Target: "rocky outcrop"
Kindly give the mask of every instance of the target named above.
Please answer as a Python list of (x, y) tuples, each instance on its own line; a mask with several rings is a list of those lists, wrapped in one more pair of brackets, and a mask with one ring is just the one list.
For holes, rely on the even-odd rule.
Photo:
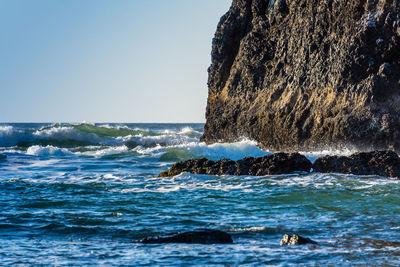
[(400, 158), (394, 151), (373, 151), (375, 152), (363, 153), (357, 153), (348, 157), (344, 156), (327, 156), (317, 159), (313, 165), (314, 172), (329, 173), (340, 173), (360, 175), (376, 175), (390, 177), (396, 177), (400, 178)]
[(207, 120), (202, 140), (208, 143), (224, 141), (232, 142), (245, 137), (257, 140), (262, 148), (277, 151), (292, 151), (350, 147), (361, 151), (392, 148), (400, 151), (400, 0), (277, 0), (271, 5), (269, 0), (234, 0), (230, 9), (221, 19), (212, 44), (212, 64), (209, 69), (209, 92), (206, 115)]
[(278, 174), (286, 174), (294, 172), (310, 172), (312, 167), (313, 172), (326, 173), (337, 173), (361, 175), (377, 175), (385, 177), (395, 177), (400, 178), (400, 158), (396, 152), (388, 150), (386, 151), (377, 151), (356, 153), (350, 156), (325, 156), (317, 159), (313, 164), (304, 156), (298, 153), (277, 153), (255, 158), (248, 157), (235, 161), (228, 159), (222, 159), (218, 161), (213, 161), (205, 158), (189, 160), (175, 163), (170, 169), (161, 173), (158, 177), (170, 177), (175, 176), (183, 172), (189, 172), (193, 174), (224, 175), (245, 175), (260, 176)]
[(318, 243), (308, 238), (303, 237), (296, 234), (292, 235), (285, 234), (280, 242), (280, 245), (297, 245), (312, 244), (316, 244)]
[(199, 159), (193, 159), (182, 162), (175, 163), (169, 170), (161, 173), (159, 177), (171, 177), (179, 174), (183, 172), (189, 172), (195, 174), (224, 175), (249, 175), (258, 176), (289, 173), (297, 171), (308, 172), (310, 171), (312, 164), (306, 157), (297, 153), (276, 153), (273, 154), (255, 158), (249, 157), (236, 161), (228, 159), (223, 159), (216, 161), (209, 160), (205, 158)]
[(232, 237), (227, 233), (222, 231), (216, 230), (210, 230), (206, 230), (186, 232), (165, 237), (146, 238), (140, 241), (143, 243), (153, 243), (157, 244), (164, 243), (191, 243), (196, 244), (194, 243), (201, 244), (229, 244), (233, 243)]

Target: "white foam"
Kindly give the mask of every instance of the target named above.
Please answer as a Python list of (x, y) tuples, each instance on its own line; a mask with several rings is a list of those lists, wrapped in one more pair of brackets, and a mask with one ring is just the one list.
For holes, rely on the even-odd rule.
[(230, 232), (260, 232), (270, 228), (264, 226), (260, 226), (259, 227), (255, 227), (239, 228), (235, 228), (228, 231)]
[(42, 146), (36, 145), (28, 148), (26, 154), (30, 155), (43, 156), (50, 156), (48, 155), (61, 156), (71, 154), (72, 154), (68, 149), (62, 148), (58, 148), (53, 146), (49, 146), (49, 145), (44, 147)]
[(190, 127), (184, 127), (184, 129), (183, 127), (179, 133), (181, 134), (185, 134), (187, 133), (196, 132)]
[(99, 125), (98, 126), (98, 127), (102, 127), (110, 129), (128, 129), (130, 128), (125, 125), (115, 125), (105, 124), (101, 124)]
[(0, 126), (0, 146), (5, 147), (12, 146), (16, 146), (19, 142), (24, 141), (28, 141), (33, 139), (32, 135), (28, 133), (26, 133), (22, 130), (15, 129), (13, 126)]
[(181, 135), (173, 134), (161, 134), (163, 135), (152, 136), (134, 135), (136, 136), (131, 135), (124, 137), (120, 137), (115, 140), (120, 140), (123, 142), (131, 141), (145, 147), (161, 145), (166, 146), (170, 146), (190, 143), (199, 141), (198, 140), (198, 138), (195, 138)]
[(123, 145), (122, 146), (112, 147), (105, 148), (98, 150), (82, 152), (76, 152), (76, 154), (84, 155), (89, 156), (100, 157), (108, 155), (120, 154), (121, 153), (128, 152), (129, 150), (129, 148), (127, 146)]
[[(190, 156), (197, 157), (205, 157), (214, 160), (218, 160), (224, 158), (235, 160), (241, 159), (249, 156), (254, 157), (258, 157), (270, 154), (270, 152), (262, 150), (257, 146), (257, 142), (250, 140), (246, 139), (241, 141), (232, 143), (219, 143), (208, 145), (202, 142), (194, 142), (186, 143), (168, 147), (166, 148), (171, 148), (184, 151)], [(165, 152), (165, 148), (154, 148), (152, 152), (155, 153)], [(145, 152), (149, 152), (148, 150)]]
[(199, 152), (200, 155), (206, 157), (219, 159), (224, 158), (228, 158), (234, 160), (242, 159), (242, 158), (250, 156), (253, 157), (258, 157), (266, 155), (270, 153), (261, 149), (256, 145), (259, 144), (255, 141), (247, 139), (238, 142), (230, 143), (220, 143), (209, 145), (204, 144), (206, 143), (200, 143), (195, 147)]
[(333, 156), (335, 155), (340, 156), (349, 156), (352, 154), (356, 153), (358, 152), (354, 149), (343, 149), (339, 150), (325, 150), (309, 152), (298, 152), (301, 154), (307, 157), (311, 162), (315, 162), (318, 158), (328, 155)]
[(52, 140), (65, 141), (72, 140), (77, 141), (94, 142), (98, 142), (99, 140), (96, 136), (95, 134), (87, 133), (83, 133), (79, 131), (72, 127), (50, 127), (52, 128), (48, 128), (35, 131), (33, 134), (37, 139), (46, 140), (50, 139)]
[(200, 137), (202, 134), (201, 132), (197, 131), (192, 128), (187, 126), (187, 127), (182, 128), (178, 133), (178, 134), (183, 135), (191, 135)]

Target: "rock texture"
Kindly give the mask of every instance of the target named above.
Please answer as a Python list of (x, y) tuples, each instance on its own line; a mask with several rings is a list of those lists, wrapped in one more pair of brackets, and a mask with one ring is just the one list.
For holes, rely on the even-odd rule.
[(296, 234), (292, 235), (285, 234), (280, 242), (280, 245), (297, 245), (312, 244), (316, 244), (318, 243), (308, 238), (303, 237)]
[(309, 172), (311, 168), (312, 164), (306, 157), (297, 153), (277, 153), (255, 158), (249, 157), (236, 161), (228, 159), (224, 159), (217, 161), (209, 160), (205, 158), (197, 159), (193, 159), (182, 162), (175, 163), (168, 171), (163, 172), (158, 176), (163, 177), (171, 177), (186, 171), (195, 174), (224, 175), (249, 175), (258, 176), (289, 173), (299, 171)]
[(233, 243), (232, 236), (227, 233), (222, 231), (216, 230), (210, 230), (206, 229), (206, 230), (186, 232), (165, 237), (146, 238), (140, 241), (143, 243), (188, 243), (209, 244), (228, 244)]
[(400, 0), (277, 0), (271, 5), (268, 0), (234, 0), (230, 9), (221, 19), (212, 44), (212, 64), (209, 69), (209, 93), (206, 115), (207, 120), (202, 140), (211, 143), (223, 141), (231, 142), (246, 137), (259, 141), (261, 147), (272, 150), (289, 151), (341, 148), (348, 147), (364, 151), (391, 148), (400, 151)]
[(374, 152), (364, 153), (357, 153), (348, 157), (342, 156), (327, 156), (317, 159), (312, 166), (315, 172), (329, 173), (342, 173), (360, 175), (375, 175), (400, 178), (400, 158), (394, 151), (375, 151)]

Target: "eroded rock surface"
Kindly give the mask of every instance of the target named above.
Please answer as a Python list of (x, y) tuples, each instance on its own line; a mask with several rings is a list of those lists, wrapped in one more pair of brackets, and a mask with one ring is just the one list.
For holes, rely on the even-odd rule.
[(228, 244), (233, 243), (232, 236), (227, 233), (222, 231), (216, 230), (206, 230), (186, 232), (165, 237), (146, 238), (140, 241), (143, 243), (187, 243), (210, 244)]
[(309, 172), (311, 168), (312, 164), (306, 157), (298, 153), (274, 153), (276, 154), (267, 155), (263, 157), (249, 157), (236, 161), (228, 159), (223, 159), (216, 161), (209, 160), (205, 158), (199, 159), (193, 159), (182, 162), (175, 163), (169, 170), (161, 173), (159, 177), (171, 177), (179, 174), (183, 172), (189, 172), (195, 174), (224, 175), (249, 175), (258, 176), (289, 173), (297, 171), (304, 172)]
[(400, 178), (400, 158), (394, 151), (374, 151), (373, 152), (363, 153), (357, 153), (348, 157), (344, 156), (327, 156), (317, 159), (312, 166), (315, 172), (327, 173), (340, 173), (360, 175), (375, 175)]
[(223, 141), (231, 142), (246, 137), (257, 140), (263, 148), (276, 151), (301, 151), (349, 147), (364, 151), (392, 148), (399, 152), (400, 143), (400, 0), (278, 0), (271, 6), (268, 0), (234, 0), (230, 9), (220, 20), (212, 45), (212, 64), (209, 69), (209, 93), (206, 116), (207, 120), (202, 140), (211, 143)]

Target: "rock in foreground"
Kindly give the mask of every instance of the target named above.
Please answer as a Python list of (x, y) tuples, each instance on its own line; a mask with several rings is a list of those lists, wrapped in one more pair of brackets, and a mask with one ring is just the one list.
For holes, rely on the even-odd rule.
[(179, 174), (183, 172), (189, 172), (195, 174), (224, 175), (247, 175), (258, 176), (289, 173), (297, 171), (308, 172), (310, 171), (312, 164), (306, 157), (298, 153), (277, 153), (255, 158), (249, 157), (236, 161), (227, 159), (223, 159), (216, 161), (209, 160), (205, 158), (199, 159), (193, 159), (182, 162), (179, 162), (175, 164), (167, 171), (161, 173), (159, 177), (171, 177)]
[(340, 173), (360, 175), (375, 175), (400, 178), (400, 158), (394, 151), (374, 151), (373, 152), (363, 153), (357, 153), (348, 157), (344, 156), (327, 156), (317, 159), (313, 165), (314, 172), (329, 173)]
[(258, 141), (262, 148), (274, 151), (305, 151), (331, 149), (354, 148), (361, 151), (386, 149), (393, 147), (396, 151), (400, 150), (400, 0), (350, 0), (346, 1), (334, 0), (274, 0), (234, 0), (230, 9), (220, 20), (212, 45), (212, 64), (209, 69), (208, 87), (209, 91), (206, 115), (207, 120), (202, 140), (208, 143), (235, 141), (245, 137)]
[(222, 231), (216, 230), (203, 230), (197, 231), (186, 232), (166, 237), (146, 238), (140, 241), (143, 243), (152, 243), (156, 244), (165, 243), (177, 243), (212, 244), (229, 244), (233, 243), (232, 237), (227, 233)]
[(292, 235), (285, 234), (280, 242), (280, 245), (295, 245), (312, 244), (316, 244), (318, 243), (308, 238), (303, 237), (296, 234)]

